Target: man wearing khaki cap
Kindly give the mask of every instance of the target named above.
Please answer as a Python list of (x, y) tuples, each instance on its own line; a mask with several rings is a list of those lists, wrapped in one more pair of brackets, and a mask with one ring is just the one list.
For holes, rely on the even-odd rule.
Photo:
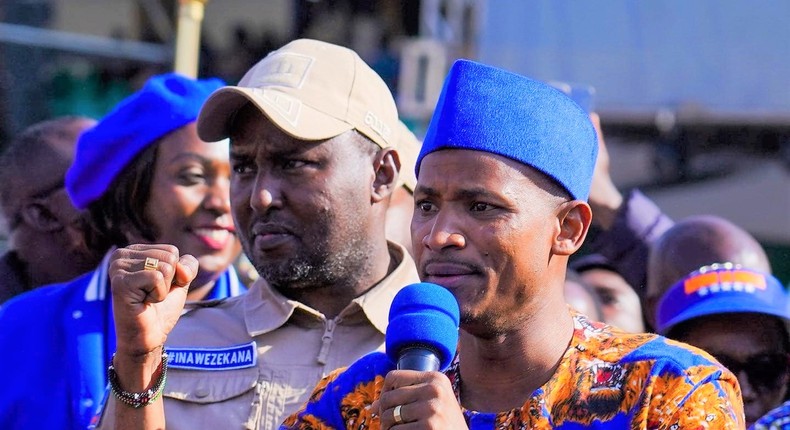
[(391, 194), (397, 185), (400, 162), (394, 147), (399, 136), (396, 106), (385, 84), (352, 50), (313, 40), (296, 40), (267, 56), (245, 74), (238, 86), (225, 87), (215, 92), (203, 106), (198, 121), (199, 136), (208, 141), (231, 138), (231, 207), (244, 250), (262, 276), (244, 296), (186, 308), (182, 315), (187, 288), (197, 270), (195, 259), (170, 245), (135, 245), (115, 251), (110, 267), (118, 344), (110, 370), (112, 412), (106, 412), (102, 428), (113, 415), (117, 428), (162, 428), (166, 422), (168, 429), (217, 428), (272, 429), (305, 401), (316, 381), (334, 369), (348, 364), (372, 350), (382, 350), (390, 300), (401, 287), (417, 280), (415, 265), (404, 248), (385, 239), (385, 217)]

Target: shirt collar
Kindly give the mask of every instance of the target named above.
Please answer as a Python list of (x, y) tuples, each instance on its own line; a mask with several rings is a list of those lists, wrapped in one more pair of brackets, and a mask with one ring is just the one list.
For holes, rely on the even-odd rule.
[(352, 304), (359, 306), (373, 326), (381, 333), (385, 334), (389, 319), (389, 312), (392, 301), (398, 291), (405, 286), (419, 281), (415, 264), (413, 260), (403, 246), (389, 241), (390, 256), (399, 263), (392, 272), (369, 291), (353, 300)]
[[(344, 319), (351, 314), (357, 312), (361, 309), (365, 317), (373, 327), (383, 334), (386, 330), (390, 305), (396, 293), (404, 286), (418, 281), (416, 266), (411, 257), (401, 245), (389, 241), (388, 245), (390, 256), (398, 263), (393, 271), (362, 295), (353, 300), (341, 313)], [(263, 278), (259, 278), (244, 297), (244, 313), (245, 323), (249, 334), (253, 337), (272, 331), (286, 324), (297, 310), (311, 314), (321, 319), (325, 318), (320, 312), (295, 300), (288, 299), (269, 285)]]

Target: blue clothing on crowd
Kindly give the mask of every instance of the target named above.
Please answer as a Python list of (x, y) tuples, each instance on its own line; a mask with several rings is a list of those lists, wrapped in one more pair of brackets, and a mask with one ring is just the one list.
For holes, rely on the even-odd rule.
[(756, 422), (749, 430), (790, 430), (790, 401), (787, 401), (771, 411)]
[(633, 190), (624, 196), (623, 204), (619, 209), (612, 225), (608, 230), (602, 230), (590, 244), (590, 252), (602, 255), (637, 293), (640, 297), (644, 297), (646, 293), (647, 267), (648, 256), (650, 245), (655, 241), (665, 232), (674, 225), (674, 221), (667, 216), (653, 201), (637, 190)]
[[(115, 347), (115, 332), (112, 313), (112, 304), (107, 274), (110, 252), (96, 270), (66, 283), (43, 287), (21, 295), (5, 303), (0, 310), (0, 374), (5, 388), (0, 391), (0, 428), (9, 429), (45, 428), (50, 429), (86, 429), (104, 396), (107, 383), (107, 368)], [(238, 295), (246, 291), (231, 265), (217, 281), (206, 299), (216, 299)]]

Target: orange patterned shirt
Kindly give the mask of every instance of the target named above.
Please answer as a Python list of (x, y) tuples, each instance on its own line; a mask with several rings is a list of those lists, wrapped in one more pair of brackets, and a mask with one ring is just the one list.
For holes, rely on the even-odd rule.
[[(735, 377), (706, 353), (693, 347), (652, 334), (628, 334), (601, 323), (591, 321), (575, 313), (573, 338), (553, 377), (540, 388), (519, 408), (494, 414), (463, 410), (469, 428), (474, 430), (559, 429), (744, 429), (743, 407), (739, 387)], [(368, 407), (379, 395), (384, 377), (394, 366), (383, 353), (373, 353), (361, 359), (348, 368), (335, 371), (320, 382), (307, 404), (283, 423), (281, 429), (320, 429), (377, 430), (380, 424), (377, 416), (371, 413)], [(446, 373), (458, 397), (461, 376), (458, 355)]]

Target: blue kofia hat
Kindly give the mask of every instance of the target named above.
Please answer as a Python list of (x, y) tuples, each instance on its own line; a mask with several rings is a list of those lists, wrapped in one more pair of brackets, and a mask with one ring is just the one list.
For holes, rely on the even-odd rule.
[(78, 140), (73, 162), (66, 174), (65, 183), (68, 194), (76, 207), (83, 209), (103, 195), (120, 172), (144, 149), (172, 131), (195, 121), (202, 105), (211, 93), (225, 84), (219, 79), (196, 80), (170, 73), (153, 77), (147, 81), (142, 89), (123, 100), (94, 127), (82, 133)]
[(558, 90), (546, 84), (506, 71), (467, 60), (458, 60), (453, 65), (445, 81), (443, 89), (429, 126), (417, 161), (416, 170), (418, 177), (421, 161), (427, 155), (440, 149), (468, 149), (488, 152), (506, 157), (530, 166), (553, 178), (576, 199), (587, 200), (598, 147), (595, 130), (587, 115), (575, 102)]
[(731, 263), (722, 263), (703, 267), (682, 279), (674, 285), (662, 296), (657, 309), (657, 332), (665, 335), (672, 327), (689, 320), (708, 315), (730, 313), (753, 313), (771, 315), (790, 321), (790, 299), (787, 292), (776, 278), (771, 275), (743, 268)]

